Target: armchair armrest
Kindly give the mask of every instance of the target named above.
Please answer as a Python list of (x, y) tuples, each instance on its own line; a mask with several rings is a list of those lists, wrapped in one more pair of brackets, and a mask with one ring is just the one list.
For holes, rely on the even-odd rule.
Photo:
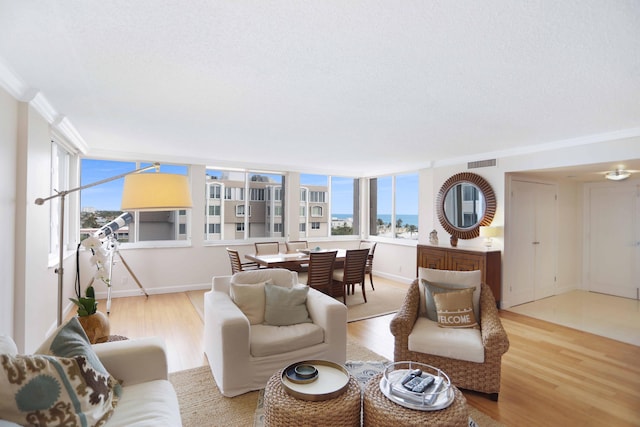
[(346, 356), (346, 350), (347, 334), (345, 326), (347, 322), (347, 309), (345, 305), (333, 298), (313, 288), (309, 288), (309, 292), (307, 298), (307, 308), (314, 323), (324, 329), (326, 343), (340, 343), (340, 347), (344, 347), (344, 353)]
[(508, 350), (509, 346), (509, 341), (506, 333), (500, 320), (494, 297), (489, 286), (483, 283), (481, 288), (480, 307), (480, 319), (481, 335), (485, 352), (485, 359), (490, 355), (500, 356)]
[(397, 338), (402, 337), (406, 339), (411, 332), (418, 316), (420, 299), (418, 280), (416, 279), (410, 285), (401, 308), (390, 322), (390, 328), (392, 335)]
[(109, 373), (117, 379), (122, 381), (124, 386), (132, 385), (153, 380), (168, 380), (168, 363), (164, 341), (159, 337), (148, 337), (144, 338), (96, 344), (92, 346), (98, 357)]

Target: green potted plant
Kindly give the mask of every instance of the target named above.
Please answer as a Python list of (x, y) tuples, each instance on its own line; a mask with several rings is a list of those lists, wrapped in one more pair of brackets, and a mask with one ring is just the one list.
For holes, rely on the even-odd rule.
[(95, 292), (93, 286), (89, 286), (85, 292), (85, 297), (71, 298), (69, 299), (78, 306), (77, 313), (79, 317), (88, 316), (96, 313), (98, 304), (95, 298)]
[(81, 297), (79, 267), (79, 252), (80, 244), (78, 247), (77, 257), (76, 298), (69, 298), (77, 307), (77, 313), (78, 319), (91, 343), (107, 342), (110, 332), (109, 319), (105, 314), (97, 310), (98, 303), (95, 298), (95, 291), (93, 285), (95, 278), (97, 277), (109, 285), (108, 281), (105, 276), (104, 261), (104, 257), (99, 245), (94, 241), (101, 242), (97, 239), (93, 238), (89, 238), (81, 243), (93, 252), (91, 261), (96, 264), (97, 270), (96, 274), (92, 279), (85, 291), (85, 296)]

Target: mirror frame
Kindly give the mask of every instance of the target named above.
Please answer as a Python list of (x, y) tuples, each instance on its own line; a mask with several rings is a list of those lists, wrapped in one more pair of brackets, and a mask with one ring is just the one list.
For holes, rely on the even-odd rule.
[[(440, 223), (445, 230), (452, 235), (460, 239), (470, 239), (479, 237), (479, 226), (490, 226), (496, 211), (496, 199), (495, 194), (490, 184), (483, 178), (475, 173), (463, 172), (452, 176), (443, 184), (436, 198), (436, 205), (437, 215)], [(467, 228), (460, 228), (450, 223), (446, 217), (444, 209), (444, 203), (446, 195), (452, 187), (462, 183), (469, 183), (474, 185), (480, 189), (485, 199), (485, 211), (483, 215), (474, 226)]]

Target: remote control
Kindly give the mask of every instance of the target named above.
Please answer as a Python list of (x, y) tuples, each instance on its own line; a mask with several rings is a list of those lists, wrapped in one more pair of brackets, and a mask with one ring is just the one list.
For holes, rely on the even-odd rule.
[(419, 377), (415, 377), (413, 378), (405, 384), (403, 385), (407, 390), (411, 391), (422, 382), (423, 378)]
[(434, 382), (434, 377), (429, 375), (425, 378), (422, 378), (419, 384), (414, 387), (413, 387), (412, 391), (417, 393), (421, 393), (430, 385)]
[(424, 404), (431, 405), (436, 400), (439, 395), (440, 390), (444, 383), (443, 379), (441, 377), (437, 377), (432, 384), (426, 391), (426, 396), (424, 400)]
[(401, 379), (400, 383), (403, 385), (405, 384), (415, 377), (418, 377), (422, 375), (422, 371), (420, 369), (417, 369), (413, 370), (409, 370), (407, 374)]

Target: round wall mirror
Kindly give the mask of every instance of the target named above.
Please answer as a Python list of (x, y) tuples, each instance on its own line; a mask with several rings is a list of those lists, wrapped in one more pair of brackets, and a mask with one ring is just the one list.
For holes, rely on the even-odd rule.
[(460, 239), (471, 239), (479, 236), (479, 226), (489, 226), (493, 219), (496, 208), (496, 199), (493, 190), (488, 182), (479, 175), (465, 172), (454, 175), (445, 182), (439, 191), (436, 202), (436, 207), (439, 221), (446, 231)]

